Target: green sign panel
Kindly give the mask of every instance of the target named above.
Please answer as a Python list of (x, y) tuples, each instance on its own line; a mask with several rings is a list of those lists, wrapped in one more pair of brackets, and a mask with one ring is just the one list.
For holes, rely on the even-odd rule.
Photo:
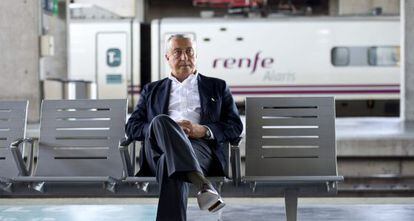
[(109, 49), (108, 49), (106, 54), (107, 60), (107, 65), (111, 67), (116, 67), (120, 66), (121, 62), (121, 50), (117, 48), (111, 48)]

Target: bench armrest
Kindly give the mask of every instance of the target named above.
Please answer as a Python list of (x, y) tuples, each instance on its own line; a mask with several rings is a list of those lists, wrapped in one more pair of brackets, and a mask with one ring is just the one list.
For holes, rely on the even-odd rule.
[(233, 185), (237, 187), (240, 184), (241, 180), (241, 161), (240, 150), (239, 146), (241, 139), (241, 137), (237, 138), (237, 139), (230, 141), (230, 149), (231, 153), (230, 157), (232, 174)]
[[(21, 138), (12, 142), (10, 146), (11, 151), (16, 164), (18, 169), (21, 176), (29, 176), (32, 170), (33, 161), (34, 143), (35, 139), (31, 138)], [(20, 150), (19, 146), (24, 143), (29, 143), (30, 145), (30, 150), (27, 165), (25, 163)]]
[(123, 165), (123, 170), (125, 178), (126, 177), (135, 175), (133, 173), (133, 168), (132, 163), (130, 158), (130, 154), (128, 148), (128, 146), (134, 141), (131, 139), (124, 138), (120, 140), (119, 145), (119, 149)]

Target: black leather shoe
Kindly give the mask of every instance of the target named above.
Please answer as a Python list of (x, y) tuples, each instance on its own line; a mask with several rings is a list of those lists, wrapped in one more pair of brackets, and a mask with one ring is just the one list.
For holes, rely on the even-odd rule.
[(197, 194), (197, 199), (199, 207), (202, 210), (207, 210), (210, 212), (216, 212), (223, 208), (225, 204), (222, 199), (218, 193), (211, 185), (205, 184), (202, 188)]

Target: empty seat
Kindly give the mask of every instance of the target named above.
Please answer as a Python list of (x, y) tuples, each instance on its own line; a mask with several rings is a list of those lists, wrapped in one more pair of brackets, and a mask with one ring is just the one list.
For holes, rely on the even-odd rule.
[(104, 182), (107, 186), (109, 190), (113, 191), (114, 186), (118, 180), (122, 179), (123, 174), (122, 162), (118, 148), (119, 142), (124, 136), (124, 126), (126, 117), (127, 105), (127, 101), (123, 99), (119, 100), (46, 100), (42, 103), (39, 144), (38, 163), (33, 175), (29, 177), (20, 177), (15, 181), (26, 182), (38, 182), (37, 189), (43, 191), (43, 184), (50, 182)]
[[(337, 182), (343, 180), (343, 177), (337, 175), (335, 128), (335, 118), (334, 99), (330, 97), (248, 97), (246, 101), (246, 170), (244, 180), (251, 183), (253, 188), (269, 186), (280, 187), (281, 193), (285, 196), (287, 220), (296, 220), (297, 206), (297, 197), (301, 195), (308, 195), (335, 194), (337, 189)], [(273, 194), (270, 188), (266, 194)]]

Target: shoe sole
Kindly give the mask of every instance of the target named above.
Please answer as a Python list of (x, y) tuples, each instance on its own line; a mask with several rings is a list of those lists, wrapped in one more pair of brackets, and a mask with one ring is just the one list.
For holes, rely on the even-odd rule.
[(223, 199), (220, 199), (208, 209), (208, 211), (214, 213), (222, 209), (225, 205), (225, 203), (221, 200)]

